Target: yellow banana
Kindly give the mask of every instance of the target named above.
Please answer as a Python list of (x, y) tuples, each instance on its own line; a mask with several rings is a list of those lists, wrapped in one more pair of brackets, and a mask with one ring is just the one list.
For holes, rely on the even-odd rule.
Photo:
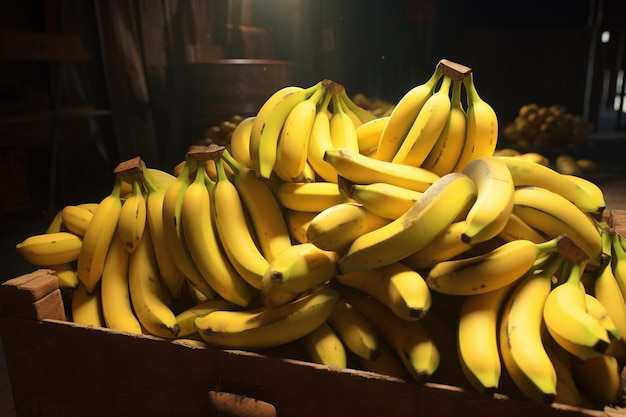
[(626, 251), (621, 243), (625, 240), (621, 234), (616, 232), (617, 233), (612, 234), (611, 262), (611, 266), (613, 274), (619, 286), (623, 296), (626, 300)]
[(404, 214), (386, 225), (375, 230), (364, 234), (355, 239), (348, 250), (338, 262), (338, 271), (343, 274), (354, 271), (361, 271), (384, 266), (400, 260), (424, 247), (453, 222), (457, 216), (475, 197), (476, 190), (474, 184), (466, 175), (458, 173), (451, 173), (441, 178), (425, 191), (421, 198)]
[(357, 237), (363, 234), (377, 229), (389, 223), (390, 220), (386, 219), (375, 214), (359, 204), (355, 203), (339, 203), (320, 212), (309, 222), (306, 232), (307, 240), (316, 246), (324, 250), (343, 253)]
[(53, 232), (29, 236), (16, 245), (16, 251), (28, 262), (33, 265), (40, 266), (46, 266), (62, 264), (74, 261), (78, 258), (82, 248), (83, 243), (81, 237), (69, 232)]
[(503, 241), (508, 241), (522, 239), (529, 240), (535, 243), (540, 243), (546, 241), (547, 239), (535, 229), (530, 226), (526, 223), (518, 216), (511, 212), (507, 221), (504, 227), (498, 235)]
[(330, 121), (327, 113), (329, 104), (332, 98), (334, 93), (327, 90), (324, 97), (318, 106), (314, 121), (312, 126), (307, 149), (307, 161), (320, 178), (327, 182), (337, 183), (337, 172), (329, 163), (324, 160), (325, 151), (334, 147), (331, 139), (330, 126)]
[(429, 171), (419, 167), (383, 161), (372, 158), (344, 148), (345, 149), (328, 149), (324, 155), (324, 159), (335, 168), (337, 174), (355, 183), (364, 184), (383, 182), (420, 192), (424, 192), (428, 188), (441, 177)]
[(250, 154), (250, 140), (252, 125), (256, 116), (250, 116), (243, 119), (237, 126), (233, 132), (229, 143), (229, 147), (233, 158), (240, 164), (245, 167), (250, 168), (252, 164)]
[(479, 96), (475, 87), (473, 73), (469, 73), (463, 80), (468, 101), (466, 115), (467, 123), (465, 144), (454, 171), (461, 171), (473, 159), (484, 156), (492, 156), (497, 144), (498, 132), (498, 121), (497, 116), (493, 108)]
[(321, 287), (286, 304), (271, 308), (265, 306), (243, 311), (231, 311), (217, 310), (195, 320), (196, 325), (202, 338), (207, 344), (223, 348), (238, 349), (265, 349), (278, 346), (299, 339), (317, 328), (328, 319), (339, 299), (339, 294), (334, 290), (327, 287)]
[(380, 339), (378, 343), (378, 349), (379, 353), (375, 359), (368, 359), (358, 356), (357, 357), (360, 365), (364, 370), (401, 379), (401, 380), (408, 381), (413, 380), (411, 375), (400, 358), (392, 348), (384, 340)]
[(356, 129), (356, 134), (359, 147), (359, 153), (364, 154), (369, 154), (376, 151), (381, 135), (390, 117), (391, 116), (383, 116), (361, 124)]
[(324, 321), (320, 326), (303, 336), (299, 339), (309, 354), (313, 362), (328, 366), (339, 368), (347, 368), (347, 353), (344, 345), (341, 339), (333, 329)]
[(369, 111), (358, 105), (351, 99), (344, 87), (344, 89), (339, 90), (338, 94), (343, 104), (345, 109), (350, 110), (360, 121), (363, 124), (373, 120), (377, 118), (377, 117)]
[(556, 343), (550, 336), (544, 326), (543, 329), (543, 335), (544, 345), (546, 352), (550, 358), (557, 375), (556, 392), (555, 403), (564, 404), (577, 407), (583, 407), (583, 400), (579, 389), (574, 379), (572, 365), (573, 359), (572, 355)]
[(341, 100), (338, 94), (333, 96), (332, 100), (333, 110), (333, 114), (330, 120), (330, 128), (331, 140), (335, 148), (346, 148), (356, 152), (360, 151), (356, 132), (356, 128), (349, 115), (345, 113)]
[(621, 404), (623, 392), (621, 374), (621, 367), (616, 358), (606, 354), (587, 359), (582, 362), (574, 362), (572, 365), (572, 373), (575, 381), (580, 389), (593, 403), (596, 407), (601, 408), (608, 405), (612, 405)]
[(425, 103), (432, 95), (435, 87), (443, 73), (442, 67), (438, 64), (434, 72), (429, 79), (425, 83), (412, 88), (397, 102), (381, 135), (377, 149), (375, 158), (382, 161), (391, 161), (397, 153), (409, 131)]
[(195, 320), (217, 310), (239, 310), (241, 307), (221, 298), (216, 298), (214, 299), (205, 301), (188, 307), (176, 315), (176, 320), (180, 329), (177, 338), (183, 338), (191, 336), (197, 333), (197, 329), (195, 325)]
[(308, 238), (306, 234), (309, 225), (312, 220), (319, 212), (309, 212), (285, 209), (284, 212), (285, 219), (291, 238), (297, 243), (304, 243), (308, 242)]
[(58, 284), (60, 288), (76, 288), (80, 282), (74, 266), (72, 263), (63, 263), (59, 264), (50, 266), (50, 269), (54, 270), (58, 280)]
[(82, 237), (85, 233), (93, 217), (94, 213), (86, 208), (81, 207), (77, 205), (67, 205), (61, 210), (63, 226), (70, 232)]
[(453, 171), (460, 156), (464, 146), (466, 135), (466, 114), (461, 102), (461, 90), (462, 82), (459, 80), (454, 80), (452, 86), (452, 94), (450, 111), (444, 127), (431, 150), (421, 166), (441, 176)]
[(340, 191), (336, 183), (324, 182), (323, 181), (310, 183), (297, 183), (287, 182), (279, 184), (275, 190), (276, 197), (281, 206), (287, 209), (301, 211), (316, 212), (320, 212), (337, 204), (344, 203), (348, 201)]
[(131, 195), (126, 198), (123, 202), (119, 217), (117, 228), (117, 234), (124, 244), (127, 251), (131, 254), (137, 247), (142, 237), (143, 232), (146, 228), (147, 216), (146, 199), (143, 193), (140, 182), (136, 173), (131, 180), (132, 190)]
[(106, 257), (101, 280), (100, 289), (102, 309), (102, 313), (106, 327), (117, 330), (124, 331), (136, 334), (142, 334), (142, 327), (133, 310), (133, 306), (130, 298), (129, 285), (129, 253), (121, 239), (114, 237), (111, 242)]
[(72, 317), (72, 321), (79, 324), (90, 326), (105, 327), (105, 323), (102, 315), (100, 299), (102, 298), (98, 288), (91, 291), (87, 291), (87, 287), (81, 282), (72, 292), (71, 307)]
[(63, 225), (62, 209), (58, 210), (54, 217), (50, 220), (50, 222), (47, 227), (45, 233), (55, 233), (60, 232), (65, 230), (64, 223)]
[(430, 243), (412, 254), (402, 259), (400, 262), (415, 270), (419, 270), (431, 268), (440, 262), (447, 261), (460, 255), (472, 249), (472, 245), (468, 244), (462, 238), (463, 231), (466, 227), (465, 220), (461, 220), (452, 223)]
[(432, 303), (431, 293), (422, 276), (416, 271), (401, 263), (396, 262), (373, 270), (354, 272), (339, 275), (335, 278), (340, 283), (360, 290), (378, 300), (400, 318), (411, 321), (420, 319), (426, 315), (430, 308)]
[(415, 166), (421, 166), (434, 146), (442, 132), (450, 114), (451, 102), (449, 94), (452, 79), (444, 75), (442, 83), (438, 91), (428, 98), (421, 109), (397, 152), (391, 162)]
[(101, 201), (95, 213), (85, 234), (80, 252), (77, 261), (77, 271), (79, 278), (89, 292), (93, 291), (100, 280), (107, 252), (111, 241), (115, 235), (122, 207), (122, 202), (120, 196), (121, 176), (117, 176), (115, 182), (112, 192)]
[(367, 360), (376, 360), (379, 355), (379, 341), (378, 334), (370, 322), (357, 310), (351, 305), (342, 299), (337, 304), (332, 313), (326, 321), (342, 340), (346, 348), (357, 356)]

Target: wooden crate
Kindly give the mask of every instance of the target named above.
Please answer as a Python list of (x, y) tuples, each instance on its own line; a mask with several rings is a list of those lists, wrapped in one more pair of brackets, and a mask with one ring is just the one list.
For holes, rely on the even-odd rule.
[[(272, 358), (249, 352), (207, 348), (145, 335), (138, 335), (77, 324), (66, 320), (63, 298), (53, 271), (43, 269), (9, 280), (0, 287), (0, 336), (3, 341), (17, 416), (150, 416), (203, 417), (215, 415), (254, 416), (340, 417), (475, 416), (539, 417), (608, 416), (608, 412), (577, 408), (558, 404), (548, 405), (496, 395), (492, 397), (454, 387), (430, 383), (421, 384), (364, 371), (332, 368), (310, 363)], [(624, 215), (608, 211), (609, 219)]]

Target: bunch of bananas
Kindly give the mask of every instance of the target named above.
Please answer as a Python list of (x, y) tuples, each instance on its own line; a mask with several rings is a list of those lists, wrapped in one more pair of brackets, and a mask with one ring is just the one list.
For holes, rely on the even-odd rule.
[[(207, 346), (250, 350), (338, 367), (353, 366), (417, 382), (433, 381), (485, 392), (499, 392), (549, 403), (557, 402), (594, 408), (620, 404), (619, 369), (626, 359), (626, 271), (626, 240), (602, 221), (605, 200), (600, 188), (584, 178), (562, 174), (546, 166), (523, 158), (496, 156), (497, 120), (493, 109), (476, 94), (471, 69), (442, 59), (430, 80), (406, 93), (388, 116), (376, 117), (353, 102), (342, 86), (327, 79), (310, 87), (286, 87), (270, 97), (256, 115), (242, 120), (234, 130), (229, 145), (191, 146), (173, 175), (148, 167), (137, 157), (118, 166), (112, 193), (97, 204), (63, 207), (46, 233), (25, 239), (16, 248), (31, 264), (57, 270), (60, 285), (72, 288), (72, 319), (79, 323), (180, 340)], [(509, 374), (515, 389), (499, 383)], [(460, 101), (463, 86), (468, 102)]]

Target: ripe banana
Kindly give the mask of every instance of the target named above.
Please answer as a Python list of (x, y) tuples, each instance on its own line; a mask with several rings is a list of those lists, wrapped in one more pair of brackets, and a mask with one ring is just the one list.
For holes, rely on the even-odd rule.
[(65, 230), (65, 228), (63, 222), (62, 214), (62, 210), (58, 210), (54, 217), (50, 220), (50, 222), (47, 227), (45, 233), (55, 233), (60, 232)]
[(105, 323), (102, 316), (101, 305), (101, 295), (99, 289), (92, 290), (90, 293), (82, 282), (72, 291), (71, 307), (72, 317), (72, 321), (79, 324), (90, 326), (105, 327)]
[(362, 124), (356, 128), (356, 134), (359, 147), (359, 153), (364, 154), (368, 154), (376, 151), (381, 135), (390, 117), (391, 116), (385, 116), (383, 117), (376, 118)]
[[(599, 321), (588, 313), (585, 300), (585, 294), (579, 284), (584, 262), (570, 262), (566, 281), (553, 288), (548, 295), (544, 304), (543, 315), (544, 322), (551, 336), (565, 349), (584, 360), (590, 357), (599, 355), (605, 352), (609, 345), (609, 336), (607, 330), (601, 325)], [(581, 348), (587, 351), (585, 355), (581, 354)]]
[(341, 299), (327, 320), (327, 322), (342, 340), (346, 348), (357, 356), (367, 360), (376, 360), (379, 354), (379, 341), (378, 334), (370, 322), (357, 310), (343, 299)]
[(611, 261), (611, 266), (613, 274), (620, 287), (623, 297), (626, 297), (626, 251), (622, 245), (623, 239), (622, 235), (618, 233), (614, 233), (612, 236)]
[(63, 226), (70, 232), (82, 237), (85, 233), (93, 217), (94, 213), (86, 208), (75, 205), (67, 205), (62, 208), (61, 213)]
[(556, 392), (555, 403), (564, 404), (579, 407), (583, 407), (583, 399), (579, 389), (574, 380), (572, 366), (573, 358), (571, 354), (565, 350), (551, 338), (544, 326), (543, 329), (543, 335), (544, 345), (546, 352), (550, 358), (557, 375)]
[(492, 156), (496, 148), (498, 135), (498, 121), (497, 116), (493, 108), (479, 96), (475, 87), (473, 73), (469, 73), (463, 80), (468, 101), (468, 105), (466, 113), (466, 136), (464, 146), (454, 171), (461, 171), (473, 159), (484, 156)]
[(459, 80), (454, 80), (452, 86), (452, 94), (450, 111), (445, 125), (442, 131), (427, 157), (422, 164), (421, 167), (429, 170), (441, 176), (453, 171), (460, 156), (464, 146), (466, 134), (466, 114), (461, 101), (461, 90), (462, 82)]
[(413, 379), (419, 382), (426, 382), (437, 369), (440, 362), (439, 352), (428, 332), (424, 329), (419, 320), (404, 320), (393, 313), (386, 306), (375, 299), (370, 298), (363, 292), (350, 288), (341, 288), (341, 293), (344, 299), (361, 313), (374, 327), (380, 336), (392, 349), (402, 362)]
[(601, 408), (607, 405), (612, 405), (621, 404), (623, 391), (621, 375), (621, 367), (616, 358), (606, 354), (587, 359), (588, 360), (581, 362), (574, 362), (572, 366), (572, 372), (575, 382), (579, 386), (581, 391), (592, 401), (595, 406)]
[(275, 190), (276, 197), (281, 206), (287, 209), (307, 212), (320, 212), (337, 204), (344, 203), (348, 201), (340, 191), (336, 183), (325, 182), (301, 183), (285, 182), (278, 185)]
[(299, 339), (310, 356), (313, 362), (332, 367), (343, 368), (347, 368), (347, 354), (346, 349), (341, 339), (325, 321), (320, 326), (303, 336)]
[(411, 381), (412, 377), (404, 364), (394, 350), (384, 340), (380, 339), (378, 343), (379, 353), (375, 359), (366, 359), (357, 355), (358, 362), (364, 370), (401, 379), (405, 381)]
[(566, 176), (546, 166), (516, 157), (499, 157), (509, 166), (515, 187), (531, 186), (544, 188), (557, 193), (583, 211), (591, 214), (595, 217), (601, 216), (606, 206), (604, 197), (601, 193), (591, 192), (576, 183)]
[(87, 292), (92, 292), (100, 280), (107, 252), (111, 242), (116, 233), (118, 222), (122, 208), (122, 202), (120, 196), (121, 176), (117, 176), (115, 182), (112, 192), (101, 201), (97, 209), (83, 238), (82, 245), (77, 261), (77, 271), (79, 278), (86, 288)]
[(320, 213), (316, 212), (306, 212), (302, 211), (285, 209), (284, 212), (285, 219), (291, 238), (297, 243), (304, 243), (308, 242), (308, 238), (306, 234), (309, 225), (313, 218)]
[(222, 248), (217, 230), (217, 226), (214, 222), (212, 216), (215, 208), (211, 201), (210, 192), (205, 183), (210, 180), (204, 169), (197, 169), (194, 180), (186, 189), (183, 197), (181, 214), (185, 240), (189, 253), (202, 277), (203, 282), (207, 283), (213, 290), (223, 298), (239, 306), (246, 307), (250, 302), (252, 297), (246, 282), (232, 266)]
[(429, 271), (425, 279), (431, 290), (450, 295), (469, 295), (486, 293), (509, 285), (519, 280), (534, 267), (535, 261), (546, 254), (559, 251), (569, 245), (568, 237), (562, 236), (539, 244), (523, 239), (507, 242), (486, 253), (465, 258), (443, 261), (433, 266)]
[(423, 192), (441, 177), (429, 171), (419, 167), (383, 161), (372, 158), (344, 148), (345, 149), (327, 149), (324, 155), (324, 159), (335, 168), (337, 174), (357, 184), (367, 184), (381, 182), (403, 187), (419, 192)]
[(545, 188), (533, 186), (517, 187), (514, 193), (514, 202), (513, 213), (530, 226), (549, 238), (565, 233), (589, 256), (590, 264), (595, 265), (600, 264), (600, 260), (602, 249), (601, 237), (596, 224), (590, 217), (561, 195)]
[(572, 182), (577, 186), (584, 191), (585, 194), (589, 196), (592, 201), (595, 201), (598, 208), (596, 211), (589, 211), (589, 213), (593, 215), (593, 217), (597, 219), (601, 218), (602, 212), (603, 212), (600, 208), (604, 201), (604, 194), (601, 188), (597, 184), (593, 182), (588, 179), (578, 176), (573, 175), (561, 174)]
[(270, 262), (283, 250), (291, 246), (291, 242), (287, 225), (280, 206), (267, 182), (258, 178), (252, 169), (241, 166), (225, 149), (221, 157), (230, 166), (234, 173), (233, 182), (240, 196), (252, 223), (259, 247), (264, 257)]
[(79, 280), (73, 263), (61, 263), (63, 264), (54, 265), (50, 266), (50, 269), (54, 270), (57, 277), (59, 288), (76, 288), (80, 282)]
[(338, 292), (327, 287), (321, 287), (286, 304), (271, 308), (265, 306), (243, 311), (218, 311), (212, 312), (203, 317), (196, 319), (195, 323), (203, 340), (210, 345), (223, 348), (240, 349), (265, 349), (277, 346), (299, 339), (314, 330), (327, 320), (339, 299)]
[(344, 111), (343, 106), (338, 94), (337, 94), (332, 97), (333, 113), (330, 120), (330, 128), (331, 140), (334, 148), (344, 148), (349, 149), (354, 152), (360, 152), (355, 125), (350, 118), (348, 114)]
[(342, 103), (344, 104), (344, 108), (350, 110), (353, 114), (357, 116), (362, 124), (364, 124), (377, 118), (374, 114), (356, 104), (350, 97), (344, 87), (337, 93), (341, 99)]
[(107, 253), (101, 279), (100, 289), (103, 318), (107, 328), (138, 334), (142, 334), (142, 327), (133, 310), (133, 306), (130, 299), (129, 286), (129, 253), (125, 247), (124, 243), (116, 236), (112, 240)]
[(147, 216), (146, 199), (143, 193), (140, 182), (136, 174), (131, 177), (132, 193), (123, 202), (119, 217), (117, 228), (117, 234), (124, 244), (127, 251), (131, 254), (137, 247), (142, 237), (143, 232), (146, 228)]
[(515, 287), (505, 303), (500, 320), (499, 342), (501, 357), (510, 377), (523, 394), (536, 401), (548, 404), (555, 401), (557, 387), (557, 374), (550, 358), (545, 349), (542, 337), (543, 315), (543, 308), (547, 295), (551, 290), (553, 277), (563, 263), (565, 258), (559, 254), (555, 254), (544, 268), (528, 275)]
[(338, 269), (341, 274), (356, 271), (362, 271), (384, 266), (400, 260), (422, 248), (435, 239), (437, 235), (450, 225), (461, 211), (475, 198), (476, 190), (473, 182), (466, 175), (458, 173), (452, 173), (444, 176), (427, 189), (419, 200), (404, 214), (386, 225), (375, 230), (364, 234), (355, 239), (348, 250), (338, 262)]
[(252, 125), (256, 116), (250, 116), (245, 118), (240, 122), (232, 133), (229, 145), (232, 156), (238, 163), (247, 168), (251, 168), (252, 164), (250, 154), (250, 140)]
[(425, 103), (432, 95), (434, 89), (443, 73), (442, 67), (438, 64), (430, 78), (425, 83), (412, 88), (397, 102), (381, 135), (377, 149), (375, 158), (382, 161), (390, 162), (397, 153)]
[(452, 79), (444, 75), (439, 90), (429, 97), (418, 114), (410, 129), (407, 133), (400, 147), (391, 162), (415, 166), (421, 166), (436, 143), (447, 122), (450, 112), (451, 102), (449, 93)]
[(290, 182), (298, 182), (303, 176), (307, 159), (308, 149), (307, 151), (311, 131), (315, 118), (317, 106), (318, 102), (322, 99), (325, 92), (325, 88), (320, 88), (313, 93), (309, 98), (295, 105), (288, 115), (281, 130), (277, 146), (278, 146), (274, 168), (275, 173), (283, 180)]
[(217, 181), (211, 188), (211, 211), (220, 241), (233, 266), (248, 284), (257, 289), (261, 288), (261, 280), (269, 264), (268, 260), (263, 256), (256, 243), (247, 221), (244, 206), (236, 186), (229, 180), (224, 169), (224, 163), (220, 155), (216, 160), (218, 176)]
[(499, 387), (502, 370), (500, 359), (500, 353), (498, 345), (498, 329), (497, 325), (500, 311), (513, 285), (509, 284), (493, 291), (466, 296), (462, 302), (457, 330), (457, 346), (460, 363), (463, 371), (470, 384), (480, 393), (491, 394)]
[(425, 316), (431, 307), (432, 302), (431, 293), (422, 276), (416, 271), (401, 263), (396, 262), (385, 266), (367, 271), (352, 272), (345, 274), (340, 274), (336, 278), (339, 283), (362, 291), (382, 303), (400, 318), (410, 321), (418, 320)]
[(280, 253), (267, 267), (261, 281), (261, 296), (265, 304), (270, 306), (278, 305), (271, 300), (276, 300), (275, 291), (297, 294), (313, 289), (329, 281), (336, 275), (336, 264), (340, 255), (336, 252), (321, 249), (311, 243), (294, 244)]
[(79, 256), (82, 246), (82, 240), (79, 236), (69, 232), (52, 232), (29, 236), (16, 245), (16, 251), (28, 262), (33, 265), (40, 266), (45, 266), (56, 265), (75, 261)]
[(511, 212), (507, 221), (504, 227), (497, 236), (505, 241), (523, 239), (529, 240), (535, 243), (540, 243), (548, 240), (536, 230), (520, 219), (520, 217)]
[(334, 147), (331, 137), (330, 128), (330, 121), (327, 113), (329, 104), (334, 94), (327, 90), (324, 97), (318, 106), (314, 121), (311, 130), (307, 151), (307, 161), (320, 178), (327, 182), (333, 183), (337, 183), (337, 173), (334, 167), (324, 160), (325, 151)]
[[(253, 123), (250, 141), (250, 152), (253, 168), (259, 177), (268, 179), (273, 171), (276, 160), (280, 133), (291, 110), (299, 103), (307, 99), (317, 91), (325, 88), (321, 81), (313, 86), (288, 93), (267, 112), (264, 111), (265, 103), (261, 108), (257, 114)], [(270, 104), (272, 100), (270, 97)]]
[(214, 299), (205, 301), (191, 306), (180, 312), (175, 316), (180, 329), (177, 338), (183, 338), (191, 336), (197, 333), (197, 329), (195, 325), (195, 320), (217, 310), (239, 310), (241, 307), (221, 298), (216, 298)]
[(128, 268), (129, 294), (135, 314), (142, 326), (151, 334), (165, 338), (175, 338), (180, 331), (175, 315), (166, 302), (156, 260), (150, 233), (146, 230), (136, 250), (130, 253)]
[(354, 183), (340, 176), (337, 181), (341, 191), (349, 198), (359, 203), (365, 208), (371, 212), (379, 216), (390, 220), (394, 220), (409, 210), (422, 195), (423, 193), (399, 186), (383, 182), (379, 182), (366, 184), (360, 184)]
[(388, 219), (379, 216), (373, 213), (361, 205), (356, 203), (339, 203), (324, 210), (317, 214), (310, 222), (306, 231), (307, 240), (319, 248), (325, 250), (340, 253), (344, 253), (353, 241), (359, 236), (363, 234), (379, 228), (389, 223)]
[(509, 169), (500, 159), (493, 157), (477, 157), (467, 163), (462, 172), (475, 182), (478, 197), (466, 216), (466, 227), (461, 238), (468, 243), (473, 244), (486, 241), (498, 235), (506, 225), (513, 208), (515, 187)]

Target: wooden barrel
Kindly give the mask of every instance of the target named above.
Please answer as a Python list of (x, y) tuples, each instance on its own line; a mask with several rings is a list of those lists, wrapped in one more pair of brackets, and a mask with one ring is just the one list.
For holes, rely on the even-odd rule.
[(187, 68), (187, 76), (185, 80), (187, 100), (183, 103), (187, 129), (186, 136), (191, 143), (201, 140), (207, 128), (214, 126), (234, 115), (248, 116), (256, 114), (260, 107), (270, 95), (279, 89), (292, 83), (293, 62), (288, 61), (257, 59), (224, 59), (201, 63), (189, 64)]

